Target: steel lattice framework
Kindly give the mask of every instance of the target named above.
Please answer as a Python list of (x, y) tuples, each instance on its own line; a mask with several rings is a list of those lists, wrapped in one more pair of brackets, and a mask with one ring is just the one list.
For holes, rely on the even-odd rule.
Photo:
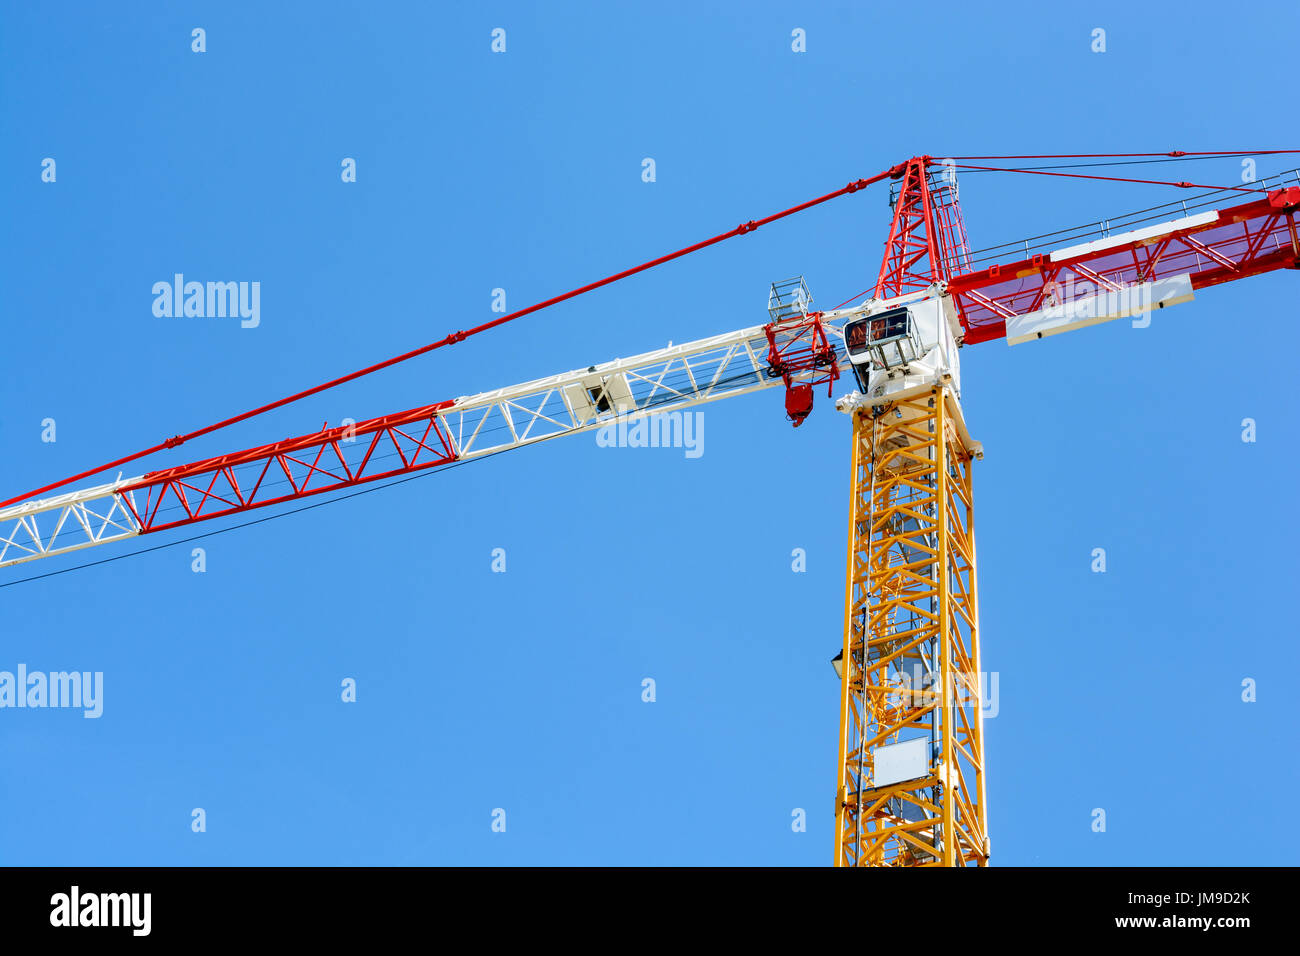
[(891, 299), (931, 287), (936, 280), (945, 280), (968, 264), (967, 239), (958, 201), (955, 176), (945, 167), (935, 167), (930, 157), (916, 157), (894, 168), (893, 199), (893, 217), (873, 295), (878, 300)]
[[(984, 760), (971, 472), (979, 448), (969, 441), (952, 390), (944, 386), (921, 389), (920, 394), (853, 412), (852, 490), (843, 643), (841, 653), (841, 704), (835, 866), (987, 865), (989, 853), (984, 786)], [(915, 742), (925, 754), (909, 780), (879, 779), (876, 764), (881, 748)]]
[[(428, 406), (45, 498), (16, 498), (0, 510), (0, 568), (439, 466), (603, 425), (612, 417), (696, 404), (785, 384), (790, 417), (799, 422), (811, 407), (811, 385), (832, 383), (847, 366), (839, 326), (859, 309), (791, 314), (768, 324), (532, 382)], [(1030, 319), (1082, 289), (1102, 294), (1175, 279), (1197, 289), (1300, 264), (1300, 236), (1296, 223), (1300, 186), (1260, 183), (1263, 198), (1217, 210), (1204, 199), (1180, 218), (1153, 222), (1133, 219), (1127, 232), (1071, 233), (1071, 245), (1035, 253), (1026, 242), (1024, 258), (973, 269), (953, 176), (947, 166), (923, 155), (828, 194), (489, 323), (302, 393), (308, 395), (631, 274), (887, 178), (893, 180), (894, 212), (875, 289), (876, 303), (937, 286), (952, 295), (966, 345), (1004, 337), (1009, 324)], [(173, 447), (214, 427), (169, 440), (149, 451)], [(219, 425), (249, 418), (249, 412)]]
[[(665, 348), (579, 370), (335, 428), (0, 510), (0, 567), (17, 564), (425, 470), (656, 413), (670, 412), (779, 386), (825, 382), (830, 370), (812, 363), (795, 371), (770, 366), (767, 326), (755, 327)], [(834, 338), (852, 310), (806, 318)]]
[[(1251, 201), (1213, 209), (1226, 190), (1105, 222), (975, 254), (968, 247), (951, 162), (919, 156), (844, 187), (446, 338), (13, 498), (0, 507), (0, 568), (483, 457), (537, 442), (784, 385), (786, 414), (797, 425), (812, 409), (814, 385), (832, 385), (850, 370), (871, 398), (855, 392), (840, 399), (852, 418), (852, 485), (844, 618), (838, 668), (841, 673), (835, 865), (985, 865), (989, 862), (980, 650), (971, 468), (982, 452), (967, 432), (958, 401), (955, 361), (943, 367), (903, 358), (896, 387), (845, 356), (844, 323), (920, 300), (943, 299), (946, 342), (967, 345), (1005, 337), (1013, 344), (1115, 318), (1189, 301), (1196, 290), (1278, 269), (1300, 268), (1300, 176), (1259, 184)], [(767, 324), (556, 375), (44, 498), (46, 494), (485, 331), (889, 178), (894, 211), (871, 300), (846, 308), (814, 313), (803, 277), (772, 285)]]
[(1273, 190), (1264, 198), (1218, 210), (1212, 209), (1108, 236), (1101, 236), (952, 277), (947, 284), (959, 309), (967, 345), (999, 338), (1007, 334), (1007, 321), (1039, 310), (1086, 286), (1104, 293), (1176, 276), (1189, 275), (1193, 288), (1202, 289), (1281, 268), (1296, 268), (1300, 255), (1300, 238), (1295, 215), (1300, 203), (1300, 187), (1292, 186)]

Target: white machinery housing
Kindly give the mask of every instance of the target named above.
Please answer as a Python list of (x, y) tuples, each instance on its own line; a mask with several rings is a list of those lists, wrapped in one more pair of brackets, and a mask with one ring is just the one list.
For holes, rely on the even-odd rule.
[(933, 290), (918, 294), (914, 301), (898, 300), (870, 304), (866, 315), (846, 322), (842, 328), (846, 351), (861, 390), (868, 400), (882, 398), (904, 390), (939, 382), (950, 376), (954, 391), (960, 398), (960, 370), (958, 354), (959, 321), (949, 296), (936, 294)]

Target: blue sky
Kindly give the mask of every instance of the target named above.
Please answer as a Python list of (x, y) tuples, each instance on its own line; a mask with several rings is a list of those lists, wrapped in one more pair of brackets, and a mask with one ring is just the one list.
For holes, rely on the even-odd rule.
[[(966, 4), (928, 5), (919, 40), (889, 6), (785, 3), (721, 4), (126, 4), (7, 5), (0, 15), (0, 113), (5, 374), (0, 381), (0, 492), (7, 497), (489, 319), (492, 288), (522, 306), (872, 174), (912, 155), (1241, 149), (1296, 146), (1273, 91), (1290, 88), (1295, 6), (1269, 2), (1238, 18), (1207, 4), (1003, 4), (995, 17)], [(104, 716), (61, 710), (0, 710), (0, 862), (24, 864), (829, 864), (832, 852), (838, 686), (829, 662), (841, 639), (849, 423), (822, 398), (807, 425), (792, 431), (772, 391), (708, 407), (705, 451), (598, 448), (590, 435), (549, 443), (205, 541), (207, 572), (192, 572), (190, 544), (0, 590), (0, 669), (103, 671)], [(1295, 864), (1300, 843), (1269, 797), (1295, 788), (1295, 627), (1283, 609), (1298, 569), (1293, 489), (1300, 435), (1287, 366), (1295, 275), (1274, 274), (1211, 290), (1140, 330), (1120, 322), (1014, 349), (993, 341), (962, 352), (966, 420), (987, 451), (976, 476), (984, 666), (999, 673), (1000, 711), (986, 725), (993, 862), (1004, 865)], [(888, 222), (887, 195), (877, 187), (152, 460), (153, 468), (549, 374), (763, 322), (768, 283), (800, 273), (828, 307), (873, 283)], [(980, 174), (961, 181), (967, 228), (977, 248), (1175, 199), (1157, 187)], [(261, 282), (261, 325), (153, 316), (151, 286), (174, 275)], [(1235, 183), (1239, 163), (1215, 160), (1167, 170), (1169, 177)], [(87, 555), (0, 572), (0, 583), (86, 561)], [(357, 160), (357, 183), (340, 182), (343, 157)], [(494, 27), (508, 31), (505, 54), (489, 50)], [(807, 572), (791, 572), (791, 549), (806, 549)], [(493, 548), (507, 550), (507, 573), (491, 572)], [(42, 158), (56, 159), (57, 182), (41, 182)], [(806, 30), (807, 53), (790, 51), (792, 29)], [(1096, 547), (1107, 549), (1107, 573), (1089, 570)], [(793, 809), (807, 810), (807, 833), (791, 832)], [(191, 52), (192, 28), (206, 30), (206, 53)], [(1261, 176), (1297, 164), (1259, 158)], [(205, 809), (207, 832), (191, 832), (192, 809)], [(1093, 29), (1106, 29), (1106, 53), (1091, 52)], [(1240, 700), (1245, 678), (1257, 681), (1257, 703)], [(359, 700), (339, 700), (349, 676)]]

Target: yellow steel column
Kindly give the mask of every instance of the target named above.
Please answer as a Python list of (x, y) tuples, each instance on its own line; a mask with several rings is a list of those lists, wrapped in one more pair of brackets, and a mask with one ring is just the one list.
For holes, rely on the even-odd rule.
[(948, 446), (945, 433), (946, 415), (945, 401), (938, 389), (933, 389), (929, 402), (933, 407), (934, 416), (931, 426), (935, 434), (935, 485), (938, 511), (937, 560), (934, 570), (938, 588), (939, 695), (941, 748), (940, 781), (942, 788), (942, 862), (945, 867), (954, 866), (954, 818), (953, 785), (950, 779), (953, 762), (952, 733), (952, 702), (955, 691), (952, 678), (951, 642), (949, 612), (949, 554), (947, 530), (950, 526), (948, 508)]
[(981, 842), (982, 858), (978, 861), (980, 866), (987, 866), (990, 852), (986, 797), (986, 782), (984, 770), (984, 693), (988, 686), (985, 682), (992, 679), (982, 669), (981, 645), (978, 632), (978, 608), (977, 569), (973, 506), (973, 471), (968, 458), (962, 465), (963, 493), (961, 503), (964, 507), (964, 522), (969, 558), (969, 614), (973, 624), (969, 630), (968, 644), (971, 662), (978, 685), (978, 706), (974, 711), (974, 738), (977, 767), (977, 784), (974, 789), (974, 798), (977, 802), (976, 815)]
[(987, 853), (983, 734), (970, 481), (971, 463), (981, 452), (967, 435), (955, 396), (946, 383), (913, 395), (854, 411), (850, 517), (840, 695), (835, 865), (985, 865)]
[(848, 849), (843, 842), (848, 831), (847, 791), (845, 770), (848, 754), (851, 729), (851, 697), (850, 687), (854, 671), (852, 663), (852, 624), (856, 553), (855, 531), (858, 519), (859, 489), (862, 466), (861, 459), (862, 443), (859, 432), (863, 417), (855, 411), (852, 415), (851, 440), (852, 438), (849, 522), (843, 636), (841, 655), (841, 684), (839, 734), (837, 765), (840, 775), (837, 790), (835, 847), (834, 866), (846, 866)]

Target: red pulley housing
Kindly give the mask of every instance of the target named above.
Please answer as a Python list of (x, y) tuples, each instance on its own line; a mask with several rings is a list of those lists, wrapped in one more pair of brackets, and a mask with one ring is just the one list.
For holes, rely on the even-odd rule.
[(797, 428), (812, 411), (814, 401), (813, 388), (811, 384), (788, 385), (785, 400), (785, 407), (788, 418)]
[[(796, 428), (807, 418), (813, 407), (815, 387), (826, 383), (828, 398), (839, 375), (838, 361), (834, 346), (829, 342), (821, 321), (822, 313), (814, 312), (767, 324), (765, 329), (769, 345), (767, 373), (771, 376), (783, 378), (787, 390), (785, 402), (787, 417)], [(801, 382), (795, 383), (795, 376), (809, 372)]]

